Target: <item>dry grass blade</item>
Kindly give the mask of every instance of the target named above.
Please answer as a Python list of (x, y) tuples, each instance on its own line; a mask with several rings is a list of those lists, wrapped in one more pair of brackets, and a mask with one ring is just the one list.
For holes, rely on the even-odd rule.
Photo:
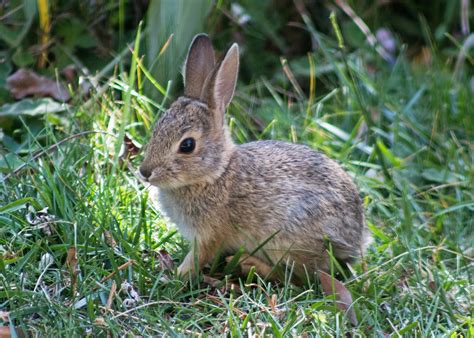
[(300, 99), (304, 99), (305, 97), (304, 93), (296, 78), (294, 74), (289, 67), (287, 59), (283, 58), (280, 58), (280, 62), (281, 62), (284, 74), (285, 74), (291, 83)]
[(111, 307), (113, 299), (114, 298), (117, 287), (117, 285), (115, 281), (113, 281), (110, 291), (107, 301), (106, 305), (106, 309), (109, 310)]
[(345, 0), (335, 0), (336, 4), (349, 16), (366, 37), (367, 40), (371, 46), (375, 48), (377, 52), (383, 59), (387, 61), (391, 61), (392, 57), (382, 48), (377, 44), (377, 39), (365, 22), (360, 18), (348, 4)]
[(171, 33), (169, 37), (163, 46), (160, 50), (158, 55), (161, 56), (168, 48), (174, 36), (174, 32), (172, 35)]

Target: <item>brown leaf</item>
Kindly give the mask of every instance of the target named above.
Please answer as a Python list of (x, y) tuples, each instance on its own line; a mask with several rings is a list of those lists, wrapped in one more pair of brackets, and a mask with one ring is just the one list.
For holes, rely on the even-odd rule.
[(61, 71), (61, 73), (64, 77), (68, 83), (74, 83), (75, 78), (76, 74), (76, 66), (73, 64), (71, 64), (67, 66)]
[(161, 269), (166, 270), (170, 270), (170, 271), (174, 270), (174, 262), (171, 256), (166, 250), (162, 249), (163, 250), (158, 251), (158, 257), (160, 262), (161, 268)]
[(351, 306), (353, 302), (351, 294), (348, 290), (343, 283), (334, 278), (330, 275), (322, 271), (319, 271), (319, 277), (321, 282), (321, 286), (324, 294), (328, 296), (334, 294), (336, 298), (336, 304), (339, 310), (346, 312), (348, 318), (352, 325), (356, 326), (358, 323), (354, 307)]
[(67, 252), (67, 256), (66, 263), (67, 267), (68, 267), (71, 280), (71, 284), (72, 296), (76, 295), (77, 285), (77, 277), (79, 273), (79, 269), (77, 265), (78, 260), (77, 259), (77, 255), (76, 248), (74, 247), (70, 247)]
[(0, 326), (0, 338), (9, 338), (11, 337), (10, 328), (7, 326)]
[[(10, 327), (6, 326), (0, 326), (0, 338), (8, 338), (12, 337), (10, 329)], [(20, 338), (26, 337), (25, 336), (24, 331), (18, 328), (15, 328), (16, 336)]]
[(127, 133), (126, 133), (124, 137), (124, 141), (120, 151), (119, 156), (121, 158), (131, 158), (137, 155), (140, 151), (142, 147), (139, 143), (132, 138), (132, 136)]
[(66, 263), (69, 268), (75, 270), (77, 267), (77, 256), (75, 247), (70, 247), (69, 249), (68, 247)]
[(126, 281), (122, 282), (120, 291), (125, 293), (127, 295), (125, 299), (123, 300), (122, 305), (126, 307), (127, 308), (131, 308), (137, 305), (141, 300), (141, 299), (138, 293), (133, 286), (133, 285)]
[(0, 311), (0, 320), (5, 321), (3, 322), (8, 322), (9, 320), (9, 312), (4, 311)]
[(11, 93), (15, 99), (20, 99), (27, 96), (34, 96), (51, 97), (60, 101), (68, 101), (70, 97), (69, 93), (65, 87), (54, 79), (47, 78), (27, 69), (20, 69), (9, 77), (7, 79), (7, 84), (10, 89)]
[(111, 232), (105, 229), (104, 234), (106, 244), (115, 249), (117, 246), (117, 244)]
[(96, 317), (94, 321), (94, 325), (102, 327), (107, 327), (105, 320), (103, 317)]
[(47, 236), (51, 236), (53, 232), (53, 225), (56, 219), (54, 215), (49, 214), (47, 206), (41, 210), (37, 211), (30, 205), (28, 208), (28, 212), (26, 216), (26, 220), (31, 226), (35, 226), (37, 229), (41, 229), (43, 233)]
[(413, 61), (415, 64), (427, 66), (431, 64), (432, 58), (432, 53), (430, 48), (425, 46), (424, 46), (419, 50), (417, 52), (413, 57)]
[(277, 296), (276, 294), (272, 294), (271, 298), (269, 297), (268, 296), (268, 300), (272, 313), (276, 313), (277, 307)]

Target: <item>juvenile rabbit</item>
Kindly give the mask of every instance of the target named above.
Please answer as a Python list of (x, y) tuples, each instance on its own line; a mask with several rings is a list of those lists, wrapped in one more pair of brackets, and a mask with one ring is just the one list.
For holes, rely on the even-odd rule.
[(237, 43), (232, 45), (221, 62), (216, 64), (213, 47), (207, 35), (199, 34), (192, 41), (184, 68), (185, 91), (183, 96), (177, 99), (155, 125), (153, 135), (147, 147), (145, 157), (139, 171), (143, 178), (159, 189), (159, 201), (163, 212), (176, 224), (183, 236), (191, 242), (191, 249), (177, 271), (181, 274), (193, 272), (212, 260), (218, 251), (233, 254), (242, 247), (249, 253), (270, 238), (263, 248), (241, 263), (244, 270), (255, 265), (259, 274), (266, 275), (277, 262), (292, 263), (297, 275), (329, 269), (329, 258), (324, 241), (329, 240), (334, 254), (339, 260), (350, 261), (362, 254), (369, 239), (359, 194), (351, 179), (337, 163), (306, 146), (274, 141), (261, 141), (238, 145), (233, 143), (225, 122), (224, 114), (233, 97), (239, 65), (239, 52)]

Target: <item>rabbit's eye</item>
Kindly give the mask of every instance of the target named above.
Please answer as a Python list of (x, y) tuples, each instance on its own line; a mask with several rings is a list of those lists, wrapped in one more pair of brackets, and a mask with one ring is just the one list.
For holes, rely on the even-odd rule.
[(188, 154), (192, 152), (195, 148), (195, 140), (192, 138), (185, 138), (181, 143), (179, 147), (179, 152), (182, 153)]

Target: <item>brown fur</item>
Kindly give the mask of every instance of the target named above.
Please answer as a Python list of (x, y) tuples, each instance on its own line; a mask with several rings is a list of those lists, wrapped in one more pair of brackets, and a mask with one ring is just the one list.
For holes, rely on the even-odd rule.
[[(349, 175), (334, 161), (306, 146), (274, 141), (258, 141), (237, 146), (233, 142), (224, 123), (224, 113), (233, 95), (237, 76), (238, 62), (238, 47), (234, 44), (223, 59), (208, 75), (203, 84), (202, 76), (193, 76), (200, 83), (190, 83), (190, 79), (185, 79), (186, 87), (191, 86), (194, 94), (198, 85), (203, 87), (199, 98), (180, 97), (157, 123), (147, 149), (140, 171), (149, 182), (159, 188), (159, 199), (162, 210), (192, 244), (192, 248), (179, 269), (180, 274), (192, 272), (197, 264), (198, 268), (213, 259), (218, 249), (233, 255), (242, 246), (250, 253), (263, 242), (272, 237), (254, 256), (261, 261), (263, 270), (279, 261), (295, 263), (295, 273), (302, 275), (305, 269), (310, 272), (328, 269), (329, 260), (324, 241), (329, 239), (335, 256), (344, 261), (349, 261), (361, 255), (369, 239), (359, 194)], [(206, 42), (207, 36), (199, 34), (191, 45), (186, 67), (207, 63), (192, 59), (208, 55), (211, 44)], [(196, 148), (192, 154), (177, 153), (181, 140), (192, 136), (196, 141)], [(185, 75), (195, 73), (197, 69), (186, 69)], [(199, 48), (206, 48), (205, 52), (199, 52)]]

